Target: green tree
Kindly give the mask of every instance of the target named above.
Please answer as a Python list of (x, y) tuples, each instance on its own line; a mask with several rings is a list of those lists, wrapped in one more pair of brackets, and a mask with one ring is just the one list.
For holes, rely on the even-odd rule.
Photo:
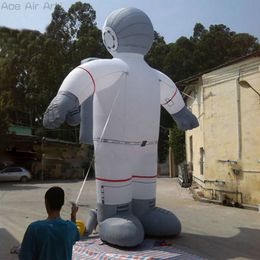
[[(8, 119), (9, 122), (16, 119), (18, 113), (15, 111), (20, 111), (25, 114), (27, 111), (26, 95), (28, 90), (29, 73), (30, 59), (28, 53), (29, 48), (30, 50), (30, 45), (40, 34), (39, 32), (26, 30), (21, 30), (21, 31), (2, 28), (0, 30), (0, 34), (4, 33), (5, 36), (1, 40), (2, 47), (1, 56), (3, 56), (2, 61), (0, 64), (0, 80), (1, 98), (5, 100), (4, 96), (8, 96), (8, 100), (6, 100), (6, 105), (4, 109), (6, 116), (6, 120)], [(11, 113), (9, 104), (15, 104), (15, 108), (13, 108), (13, 113)]]
[(207, 31), (204, 26), (200, 23), (196, 23), (193, 30), (193, 36), (191, 38), (192, 41), (197, 42), (201, 40), (204, 35)]
[(163, 69), (164, 65), (165, 56), (167, 55), (168, 51), (168, 45), (166, 44), (164, 39), (160, 34), (155, 31), (154, 32), (154, 40), (152, 45), (150, 51), (146, 54), (145, 59), (149, 64), (152, 67), (156, 69), (161, 70)]
[(232, 48), (230, 48), (230, 56), (233, 57), (241, 57), (248, 54), (252, 53), (252, 52), (260, 50), (260, 46), (258, 43), (257, 38), (254, 37), (249, 34), (245, 33), (234, 34), (233, 36), (231, 40), (232, 40)]
[(77, 66), (80, 62), (82, 60), (88, 57), (99, 57), (101, 58), (109, 56), (103, 44), (101, 31), (97, 28), (95, 20), (96, 18), (96, 13), (90, 5), (86, 3), (77, 2), (71, 6), (68, 11), (69, 22), (70, 28), (71, 36), (73, 40), (70, 50), (70, 55), (68, 56), (73, 67)]
[[(45, 33), (41, 34), (40, 32), (28, 30), (15, 30), (7, 28), (0, 28), (0, 91), (1, 116), (3, 114), (1, 122), (1, 131), (6, 130), (9, 124), (17, 119), (17, 114), (26, 114), (28, 118), (25, 123), (37, 128), (41, 129), (41, 121), (43, 113), (54, 96), (66, 75), (83, 59), (89, 56), (107, 55), (102, 45), (101, 32), (97, 28), (95, 22), (95, 12), (89, 4), (77, 2), (66, 12), (61, 6), (57, 5), (52, 15), (52, 20)], [(65, 131), (70, 132), (69, 128), (66, 126)], [(62, 135), (64, 136), (64, 131), (61, 131)], [(8, 96), (8, 102), (5, 100)], [(15, 107), (11, 105), (15, 103)]]
[(169, 132), (169, 146), (172, 147), (173, 152), (174, 156), (174, 160), (176, 165), (177, 165), (182, 162), (186, 159), (185, 150), (185, 137), (184, 132), (179, 130), (176, 125), (177, 124), (173, 124), (172, 127)]
[(169, 50), (166, 56), (164, 66), (164, 70), (168, 76), (170, 76), (174, 81), (178, 81), (187, 77), (194, 74), (195, 70), (193, 55), (195, 49), (195, 45), (192, 41), (185, 37), (181, 37), (173, 44), (169, 44)]
[(61, 44), (65, 50), (70, 48), (71, 38), (69, 24), (69, 18), (67, 13), (60, 5), (56, 5), (54, 10), (52, 14), (52, 19), (49, 25), (47, 26), (46, 31), (46, 36), (55, 40)]
[[(259, 46), (256, 38), (248, 34), (237, 34), (231, 30), (226, 26), (222, 24), (217, 25), (211, 25), (208, 30), (201, 29), (200, 37), (196, 39), (196, 44), (193, 59), (194, 57), (195, 72), (198, 73), (212, 68), (222, 64), (228, 61), (239, 57), (244, 56), (258, 50)], [(194, 30), (199, 29), (195, 26)], [(194, 41), (194, 38), (191, 39)]]

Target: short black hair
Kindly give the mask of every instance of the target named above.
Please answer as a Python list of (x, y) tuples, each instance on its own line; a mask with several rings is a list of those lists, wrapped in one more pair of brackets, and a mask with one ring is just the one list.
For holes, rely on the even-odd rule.
[(55, 186), (47, 190), (47, 191), (45, 194), (45, 200), (50, 210), (60, 210), (64, 203), (64, 199), (65, 195), (64, 191), (61, 187)]

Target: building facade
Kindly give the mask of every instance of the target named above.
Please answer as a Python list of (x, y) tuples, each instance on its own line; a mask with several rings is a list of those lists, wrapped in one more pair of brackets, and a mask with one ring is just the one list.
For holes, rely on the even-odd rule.
[(184, 94), (187, 98), (187, 105), (198, 118), (200, 125), (198, 128), (186, 132), (186, 156), (189, 167), (193, 173), (193, 180), (203, 189), (205, 197), (222, 201), (226, 199), (242, 204), (247, 204), (256, 205), (260, 204), (260, 88), (260, 53), (258, 52), (222, 65), (206, 73), (198, 75), (182, 81), (178, 85), (184, 88)]

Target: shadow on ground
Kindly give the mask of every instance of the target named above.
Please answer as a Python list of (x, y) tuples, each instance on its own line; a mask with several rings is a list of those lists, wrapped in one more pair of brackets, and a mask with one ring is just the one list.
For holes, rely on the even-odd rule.
[(176, 244), (188, 248), (197, 253), (201, 256), (205, 257), (209, 259), (223, 260), (227, 259), (242, 258), (254, 260), (260, 260), (260, 226), (259, 229), (239, 228), (239, 233), (232, 237), (219, 237), (199, 235), (187, 233), (182, 233), (180, 237), (173, 242)]
[(1, 240), (0, 247), (0, 259), (5, 260), (11, 260), (18, 259), (16, 254), (10, 254), (10, 245), (17, 246), (19, 245), (19, 241), (16, 240), (6, 229), (2, 228), (0, 228), (0, 242)]
[(35, 186), (35, 183), (28, 183), (24, 184), (13, 182), (3, 182), (5, 183), (0, 183), (0, 190), (3, 191), (21, 190), (30, 190), (39, 189), (43, 189), (43, 188), (39, 186)]

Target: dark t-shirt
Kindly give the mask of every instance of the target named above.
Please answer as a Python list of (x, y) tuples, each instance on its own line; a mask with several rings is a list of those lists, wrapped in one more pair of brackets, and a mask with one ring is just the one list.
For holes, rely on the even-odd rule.
[(22, 260), (71, 260), (72, 256), (72, 249), (75, 242), (79, 240), (80, 236), (76, 226), (73, 222), (59, 218), (52, 220), (47, 220), (37, 221), (30, 224), (27, 229), (24, 236), (21, 247), (19, 255), (19, 259)]

